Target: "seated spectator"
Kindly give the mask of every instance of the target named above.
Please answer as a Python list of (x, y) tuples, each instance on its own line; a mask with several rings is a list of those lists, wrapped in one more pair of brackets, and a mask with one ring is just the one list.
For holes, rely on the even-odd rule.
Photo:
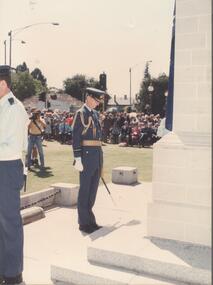
[(131, 134), (130, 146), (137, 145), (138, 145), (140, 136), (140, 131), (139, 126), (137, 122), (133, 122), (135, 123), (132, 123)]
[(116, 144), (118, 144), (118, 139), (120, 134), (120, 130), (118, 126), (117, 119), (113, 124), (112, 128), (111, 129), (111, 143)]
[(145, 123), (143, 128), (141, 128), (141, 134), (139, 140), (139, 148), (140, 146), (144, 147), (146, 145), (152, 145), (155, 141), (156, 143), (156, 133), (154, 129), (152, 127), (152, 123), (148, 122), (150, 123)]
[(131, 145), (131, 128), (128, 123), (129, 122), (125, 121), (123, 127), (122, 125), (121, 130), (119, 136), (119, 143), (121, 143), (125, 142), (127, 145), (127, 147), (130, 143)]
[(105, 114), (102, 118), (102, 136), (103, 142), (107, 143), (109, 139), (110, 133), (110, 129), (112, 126), (112, 121), (109, 115), (107, 114)]

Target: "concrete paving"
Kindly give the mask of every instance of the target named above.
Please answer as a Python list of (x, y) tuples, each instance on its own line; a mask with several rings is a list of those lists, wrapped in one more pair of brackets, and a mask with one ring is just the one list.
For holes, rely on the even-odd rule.
[(96, 264), (110, 266), (116, 268), (123, 268), (123, 270), (129, 270), (141, 274), (145, 273), (150, 276), (160, 276), (166, 280), (173, 280), (179, 282), (178, 284), (195, 284), (206, 285), (211, 284), (211, 273), (210, 269), (211, 259), (211, 252), (210, 248), (173, 241), (147, 237), (143, 235), (143, 224), (137, 223), (133, 220), (112, 233), (103, 239), (98, 239), (88, 246), (88, 260)]
[[(51, 276), (59, 278), (60, 282), (56, 283), (62, 285), (74, 282), (73, 284), (136, 284), (144, 285), (153, 284), (157, 285), (164, 284), (181, 284), (174, 281), (167, 281), (151, 274), (142, 276), (134, 272), (125, 272), (120, 268), (108, 268), (97, 266), (88, 262), (87, 257), (92, 260), (89, 250), (92, 249), (97, 250), (99, 245), (101, 250), (105, 248), (112, 251), (122, 251), (131, 257), (134, 251), (136, 256), (141, 248), (140, 243), (146, 234), (147, 204), (152, 201), (151, 183), (138, 183), (133, 186), (110, 184), (108, 186), (112, 194), (114, 204), (111, 200), (104, 186), (100, 185), (94, 210), (97, 219), (97, 223), (104, 226), (101, 230), (97, 231), (90, 235), (82, 234), (78, 229), (76, 208), (62, 208), (56, 207), (45, 212), (46, 218), (24, 226), (25, 238), (25, 259), (24, 278), (27, 285), (34, 284), (52, 284)], [(167, 248), (167, 252), (165, 258), (170, 262), (188, 263), (187, 259), (181, 260), (177, 253), (172, 252), (172, 248)], [(144, 246), (143, 254), (149, 255), (150, 244), (148, 247)], [(204, 254), (200, 263), (206, 264), (205, 269), (207, 265), (206, 255)], [(127, 261), (131, 263), (131, 258)]]
[[(90, 235), (84, 235), (78, 230), (77, 217), (77, 211), (75, 207), (71, 208), (58, 208), (56, 207), (45, 212), (46, 218), (24, 226), (25, 239), (24, 250), (24, 278), (27, 284), (52, 284), (50, 277), (50, 268), (51, 264), (63, 264), (63, 260), (67, 258), (75, 263), (82, 260), (85, 262), (87, 259), (87, 249), (88, 245), (99, 237), (97, 233)], [(131, 219), (135, 219), (146, 220), (147, 201), (151, 201), (151, 183), (142, 183), (132, 186), (108, 184), (114, 200), (116, 204), (116, 207), (112, 201), (103, 185), (100, 186), (98, 192), (94, 210), (98, 223), (104, 226), (104, 234), (102, 231), (101, 237), (126, 223)]]

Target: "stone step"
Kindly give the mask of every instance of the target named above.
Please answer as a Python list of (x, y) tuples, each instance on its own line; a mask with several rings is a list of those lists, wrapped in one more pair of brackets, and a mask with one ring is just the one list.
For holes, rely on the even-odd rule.
[(75, 184), (67, 183), (56, 183), (51, 185), (57, 193), (59, 191), (61, 192), (56, 196), (54, 201), (55, 203), (56, 204), (60, 206), (67, 206), (65, 207), (73, 206), (77, 204), (78, 193), (79, 189), (79, 185)]
[(30, 208), (22, 210), (21, 213), (22, 221), (23, 225), (25, 225), (36, 221), (45, 217), (45, 213), (43, 209), (44, 208), (38, 207), (30, 207)]
[(128, 226), (121, 227), (110, 234), (100, 239), (95, 240), (88, 248), (87, 255), (90, 262), (100, 265), (117, 267), (126, 270), (130, 270), (140, 274), (146, 274), (154, 276), (159, 276), (167, 280), (182, 283), (206, 285), (211, 284), (211, 274), (210, 270), (211, 258), (211, 249), (207, 247), (190, 244), (182, 243), (175, 241), (144, 237), (144, 229), (143, 225), (130, 222)]
[(138, 182), (138, 172), (137, 168), (133, 167), (120, 166), (122, 167), (117, 167), (112, 169), (112, 182), (118, 184), (130, 185)]
[(88, 285), (149, 285), (170, 285), (175, 283), (170, 283), (157, 279), (145, 276), (141, 276), (134, 273), (126, 272), (122, 271), (122, 270), (103, 267), (97, 266), (86, 261), (85, 262), (79, 261), (75, 262), (75, 264), (68, 262), (66, 264), (54, 265), (51, 266), (51, 276), (52, 282), (56, 285)]
[(56, 190), (52, 187), (50, 187), (48, 188), (37, 192), (29, 193), (30, 194), (23, 193), (23, 195), (21, 195), (21, 209), (23, 209), (34, 206), (38, 206), (44, 208), (46, 208), (53, 205), (54, 203), (55, 198), (56, 194)]

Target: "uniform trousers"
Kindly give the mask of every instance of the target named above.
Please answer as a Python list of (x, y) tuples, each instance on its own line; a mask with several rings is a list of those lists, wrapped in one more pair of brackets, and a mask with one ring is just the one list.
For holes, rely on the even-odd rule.
[(23, 269), (23, 228), (21, 216), (20, 211), (20, 190), (22, 189), (24, 182), (23, 169), (23, 165), (21, 159), (16, 160), (8, 161), (0, 161), (0, 276), (10, 277), (14, 277), (22, 273)]
[(103, 158), (102, 157), (102, 151), (100, 147), (90, 149), (85, 147), (83, 151), (82, 163), (84, 168), (82, 172), (80, 172), (80, 185), (78, 197), (78, 221), (79, 225), (87, 225), (96, 224), (96, 220), (92, 209), (94, 205), (95, 201), (100, 178)]
[(78, 221), (79, 225), (87, 225), (96, 224), (96, 220), (94, 215), (92, 209), (94, 205), (96, 198), (97, 191), (99, 183), (100, 175), (100, 169), (95, 169), (94, 172), (90, 173), (90, 175), (84, 171), (80, 173), (80, 185), (78, 199)]

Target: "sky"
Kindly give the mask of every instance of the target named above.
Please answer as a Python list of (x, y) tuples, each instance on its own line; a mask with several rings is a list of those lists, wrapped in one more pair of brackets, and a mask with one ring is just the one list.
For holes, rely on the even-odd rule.
[[(164, 71), (168, 76), (171, 41), (172, 20), (174, 0), (46, 0), (0, 0), (0, 64), (4, 64), (4, 40), (7, 40), (7, 64), (9, 64), (9, 41), (8, 32), (12, 30), (13, 37), (12, 46), (12, 66), (15, 67), (25, 61), (31, 72), (36, 67), (40, 68), (47, 80), (48, 86), (62, 88), (64, 80), (77, 74), (84, 74), (89, 77), (93, 77), (98, 80), (100, 73), (105, 72), (107, 76), (107, 87), (109, 94), (119, 97), (130, 94), (130, 77), (129, 68), (131, 68), (132, 82), (131, 92), (132, 96), (139, 92), (141, 80), (142, 80), (146, 61), (150, 61), (150, 70), (151, 76), (156, 77)], [(29, 25), (33, 25), (28, 28), (14, 31)], [(59, 26), (52, 25), (53, 22), (58, 22)], [(27, 44), (22, 44), (20, 40), (24, 40)]]

